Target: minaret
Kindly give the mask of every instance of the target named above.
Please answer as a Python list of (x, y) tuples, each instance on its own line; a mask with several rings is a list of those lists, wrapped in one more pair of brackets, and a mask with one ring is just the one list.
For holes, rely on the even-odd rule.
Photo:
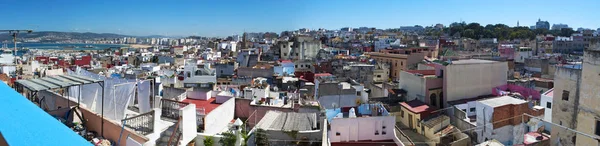
[(517, 21), (517, 27), (519, 27), (519, 21)]

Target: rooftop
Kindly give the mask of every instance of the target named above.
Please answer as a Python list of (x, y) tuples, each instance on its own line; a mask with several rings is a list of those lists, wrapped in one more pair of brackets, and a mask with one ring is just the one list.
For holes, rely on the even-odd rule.
[(406, 72), (413, 74), (429, 75), (435, 75), (435, 70), (406, 70)]
[(492, 107), (497, 107), (505, 105), (514, 104), (519, 104), (526, 103), (527, 101), (519, 99), (509, 96), (503, 96), (499, 97), (489, 99), (481, 100), (480, 101), (481, 103)]
[[(549, 136), (547, 135), (542, 134), (535, 132), (529, 132), (524, 135), (524, 142), (522, 142), (526, 145), (534, 144), (539, 142), (544, 141), (549, 139)], [(537, 137), (541, 137), (541, 140), (538, 140)]]
[(209, 113), (216, 108), (222, 104), (216, 103), (216, 98), (211, 98), (207, 100), (189, 99), (188, 97), (186, 100), (185, 98), (182, 102), (193, 104), (197, 105), (196, 106), (196, 109), (204, 109), (206, 115), (207, 114)]
[(461, 60), (451, 61), (451, 64), (463, 65), (464, 64), (484, 64), (495, 63), (496, 61), (485, 60), (475, 59), (467, 59), (465, 60)]
[(553, 92), (554, 88), (551, 89), (543, 93), (543, 95), (551, 97), (553, 97)]
[(434, 127), (434, 126), (439, 124), (446, 120), (449, 120), (449, 117), (445, 115), (441, 115), (439, 116), (438, 116), (431, 118), (426, 121), (424, 121), (423, 125), (432, 128), (430, 127)]
[(431, 108), (425, 103), (419, 100), (415, 100), (400, 103), (400, 105), (406, 108), (410, 111), (414, 113), (420, 113), (434, 109), (432, 108)]
[(267, 130), (295, 131), (305, 131), (316, 130), (318, 126), (318, 121), (317, 123), (318, 118), (316, 113), (303, 113), (289, 112), (285, 112), (270, 110), (262, 118), (257, 125), (259, 128)]
[(399, 144), (396, 144), (394, 140), (381, 140), (379, 141), (365, 141), (347, 142), (335, 142), (331, 143), (331, 146), (375, 146), (373, 145), (380, 146), (396, 146)]
[(74, 132), (55, 118), (50, 115), (41, 109), (11, 88), (4, 83), (0, 83), (0, 96), (3, 100), (0, 104), (0, 117), (7, 117), (5, 118), (0, 118), (0, 123), (1, 139), (7, 142), (8, 145), (92, 145), (88, 142), (85, 139)]

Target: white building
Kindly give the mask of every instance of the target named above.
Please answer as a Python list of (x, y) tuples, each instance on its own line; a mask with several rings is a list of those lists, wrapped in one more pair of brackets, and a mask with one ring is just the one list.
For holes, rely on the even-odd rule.
[(525, 59), (530, 57), (533, 56), (533, 52), (531, 47), (519, 47), (515, 52), (514, 62), (521, 63), (525, 63)]
[[(531, 122), (535, 122), (534, 120), (528, 121), (522, 121), (521, 116), (525, 113), (535, 116), (539, 116), (539, 110), (543, 110), (543, 107), (535, 106), (531, 109), (527, 106), (529, 105), (527, 101), (507, 96), (499, 97), (476, 101), (476, 125), (478, 130), (474, 130), (477, 134), (477, 142), (482, 142), (493, 139), (497, 140), (506, 145), (511, 145), (522, 144), (524, 135), (532, 130), (526, 125), (536, 125), (539, 123), (529, 123)], [(533, 127), (534, 130), (538, 127)], [(519, 119), (514, 120), (515, 117)]]
[(344, 112), (339, 108), (326, 110), (326, 114), (330, 127), (327, 133), (329, 142), (329, 144), (338, 144), (342, 145), (362, 141), (368, 142), (371, 141), (393, 141), (398, 145), (403, 146), (404, 144), (399, 140), (395, 134), (395, 125), (396, 121), (395, 116), (390, 115), (386, 109), (380, 104), (362, 104), (358, 106), (351, 107), (349, 111)]
[(543, 118), (545, 122), (544, 122), (546, 130), (551, 131), (552, 125), (550, 124), (552, 121), (552, 111), (553, 95), (554, 89), (550, 89), (541, 95), (540, 103), (540, 107), (541, 106), (545, 108), (544, 114), (544, 118)]

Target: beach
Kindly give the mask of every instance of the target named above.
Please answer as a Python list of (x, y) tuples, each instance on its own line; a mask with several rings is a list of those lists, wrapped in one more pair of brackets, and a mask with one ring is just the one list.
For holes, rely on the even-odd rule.
[(146, 48), (153, 47), (151, 45), (147, 45), (137, 44), (127, 44), (129, 47), (134, 48)]

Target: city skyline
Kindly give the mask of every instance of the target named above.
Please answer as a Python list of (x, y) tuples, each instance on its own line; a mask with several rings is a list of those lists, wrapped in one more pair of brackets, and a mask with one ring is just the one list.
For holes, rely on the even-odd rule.
[[(600, 5), (600, 1), (586, 0), (578, 1), (577, 7), (569, 7), (562, 1), (516, 1), (511, 0), (491, 3), (468, 0), (457, 2), (444, 1), (426, 2), (418, 1), (414, 2), (398, 1), (292, 1), (240, 1), (236, 2), (206, 1), (178, 1), (178, 3), (165, 3), (161, 1), (129, 1), (125, 2), (109, 1), (84, 2), (69, 0), (56, 2), (38, 1), (0, 1), (0, 5), (9, 6), (0, 10), (7, 23), (0, 23), (0, 29), (32, 29), (38, 31), (55, 31), (78, 32), (111, 33), (140, 36), (151, 35), (180, 36), (199, 35), (197, 36), (221, 37), (248, 32), (277, 32), (306, 28), (315, 29), (319, 28), (332, 29), (337, 29), (345, 27), (373, 27), (385, 29), (416, 25), (431, 26), (440, 23), (446, 26), (453, 22), (475, 22), (483, 25), (500, 23), (515, 27), (519, 21), (520, 26), (532, 26), (539, 19), (555, 24), (566, 24), (575, 29), (580, 27), (594, 29), (600, 28), (600, 20), (594, 18), (593, 13), (586, 13), (585, 10), (591, 10)], [(27, 7), (36, 9), (23, 9)]]

